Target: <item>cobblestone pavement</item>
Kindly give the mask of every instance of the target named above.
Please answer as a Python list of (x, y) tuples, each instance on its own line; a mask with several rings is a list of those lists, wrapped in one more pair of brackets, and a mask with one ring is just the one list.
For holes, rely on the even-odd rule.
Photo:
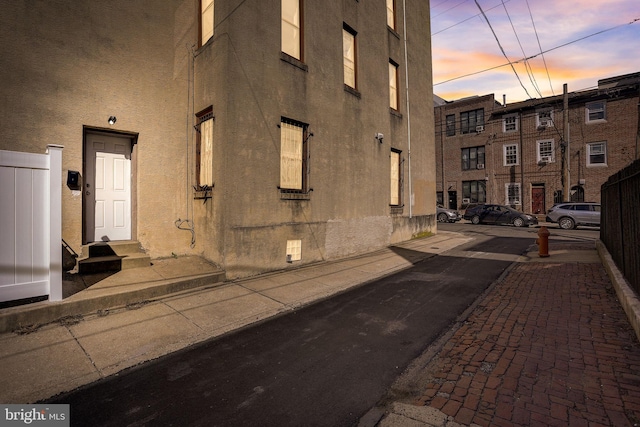
[(477, 307), (427, 367), (429, 384), (419, 399), (407, 403), (439, 410), (445, 417), (444, 425), (515, 426), (616, 426), (640, 426), (640, 345), (625, 315), (603, 266), (598, 263), (548, 263), (518, 263)]

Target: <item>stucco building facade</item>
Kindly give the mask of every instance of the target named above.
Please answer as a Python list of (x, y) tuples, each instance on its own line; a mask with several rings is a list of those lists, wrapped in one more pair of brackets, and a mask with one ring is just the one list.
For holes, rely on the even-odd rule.
[(115, 2), (76, 2), (58, 0), (31, 4), (3, 1), (0, 31), (7, 42), (0, 45), (2, 86), (0, 149), (40, 153), (51, 143), (63, 145), (63, 239), (79, 254), (85, 245), (100, 241), (135, 241), (153, 258), (194, 254), (220, 265), (230, 277), (240, 277), (374, 250), (435, 229), (435, 164), (429, 14), (428, 3), (412, 0), (404, 2), (361, 2), (350, 0), (307, 2), (290, 0), (201, 2), (194, 0)]

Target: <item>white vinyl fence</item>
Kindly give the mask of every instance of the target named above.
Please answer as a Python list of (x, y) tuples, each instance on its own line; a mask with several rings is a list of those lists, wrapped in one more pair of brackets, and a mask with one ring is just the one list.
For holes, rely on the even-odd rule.
[(15, 300), (39, 296), (48, 295), (50, 301), (62, 301), (61, 207), (61, 195), (62, 187), (61, 176), (62, 146), (48, 145), (46, 154), (35, 154), (0, 150), (0, 302)]

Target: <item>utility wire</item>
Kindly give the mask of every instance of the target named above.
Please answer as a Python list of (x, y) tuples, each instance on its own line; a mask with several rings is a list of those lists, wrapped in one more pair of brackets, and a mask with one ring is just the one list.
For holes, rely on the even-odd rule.
[[(480, 16), (480, 13), (477, 14), (472, 16), (464, 20), (450, 26), (431, 34), (432, 37), (443, 32), (456, 26), (466, 22), (479, 16)], [(488, 11), (492, 10), (500, 6), (501, 5), (496, 5), (486, 10)], [(511, 0), (506, 0), (507, 3)]]
[(501, 44), (500, 43), (498, 38), (486, 15), (479, 4), (477, 0), (473, 0), (482, 14), (486, 21), (493, 34), (496, 41), (505, 58), (509, 63), (518, 81), (522, 87), (529, 98), (531, 97), (525, 86), (524, 86), (517, 73), (513, 64), (509, 59), (506, 54)]
[(444, 0), (439, 3), (435, 5), (430, 6), (430, 9), (433, 9), (441, 5), (442, 4), (446, 3), (446, 2), (450, 0)]
[(439, 16), (461, 5), (467, 2), (469, 0), (464, 0), (459, 3), (453, 6), (434, 16), (432, 17), (434, 18)]
[(534, 31), (540, 52), (544, 65), (546, 73), (548, 78), (551, 91), (552, 95), (555, 96), (555, 92), (554, 92), (549, 72), (544, 54), (542, 53), (542, 49), (540, 41), (535, 24), (529, 4), (528, 0), (525, 0), (529, 13)]
[[(525, 60), (524, 64), (526, 72), (533, 87), (536, 91), (541, 98), (542, 94), (539, 89), (539, 88), (535, 79), (534, 73), (529, 61)], [(503, 0), (502, 4), (515, 36), (524, 58), (527, 56), (521, 43), (514, 25), (509, 13)]]
[(627, 25), (631, 25), (639, 21), (640, 21), (640, 18), (636, 18), (628, 23), (618, 25), (607, 29), (602, 30), (580, 38), (546, 50), (534, 55), (511, 62), (504, 64), (499, 65), (464, 75), (456, 77), (433, 84), (435, 86), (447, 83), (453, 81), (468, 77), (490, 71), (510, 65), (513, 63), (519, 63), (525, 60), (528, 60), (544, 54), (561, 48), (586, 39), (618, 28)]

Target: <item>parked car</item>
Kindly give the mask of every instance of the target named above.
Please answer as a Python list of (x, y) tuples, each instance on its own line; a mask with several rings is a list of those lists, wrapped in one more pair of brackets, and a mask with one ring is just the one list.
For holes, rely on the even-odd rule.
[(442, 205), (438, 204), (437, 209), (436, 217), (438, 222), (456, 222), (462, 220), (462, 215), (456, 210), (445, 208)]
[(573, 229), (579, 226), (600, 226), (601, 210), (601, 205), (597, 203), (581, 202), (569, 202), (556, 204), (547, 212), (546, 221), (556, 223), (563, 229)]
[(526, 227), (538, 224), (537, 218), (532, 215), (520, 212), (508, 206), (491, 204), (480, 204), (466, 210), (463, 218), (470, 221), (474, 224), (490, 224), (513, 225), (517, 227)]

